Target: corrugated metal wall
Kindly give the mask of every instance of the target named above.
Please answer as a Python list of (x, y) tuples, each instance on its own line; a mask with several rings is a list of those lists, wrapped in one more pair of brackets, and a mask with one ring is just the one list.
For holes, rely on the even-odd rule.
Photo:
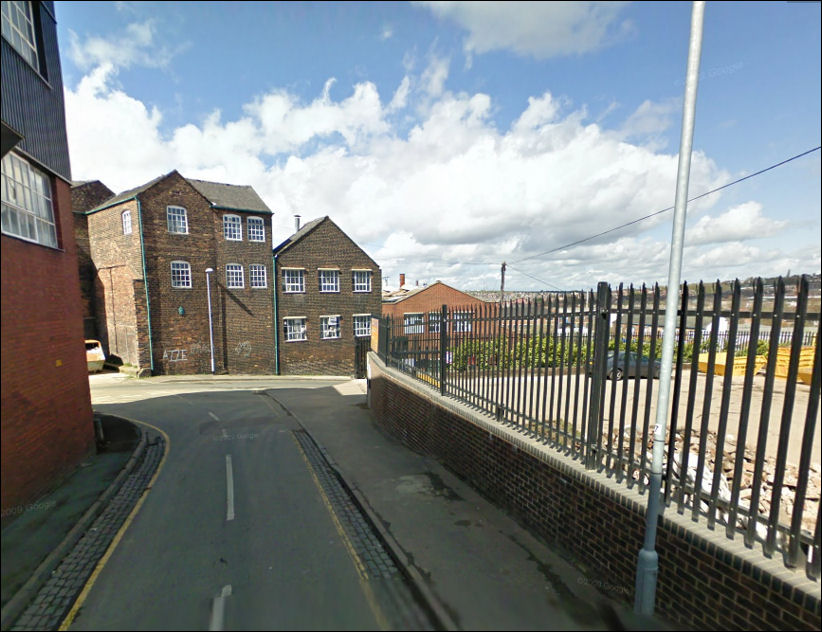
[(1, 108), (2, 120), (24, 136), (18, 147), (53, 172), (67, 180), (71, 180), (71, 175), (66, 133), (63, 89), (53, 2), (34, 2), (34, 18), (37, 25), (38, 49), (42, 74), (27, 63), (4, 38), (0, 38), (2, 49), (0, 60), (2, 75), (2, 99)]

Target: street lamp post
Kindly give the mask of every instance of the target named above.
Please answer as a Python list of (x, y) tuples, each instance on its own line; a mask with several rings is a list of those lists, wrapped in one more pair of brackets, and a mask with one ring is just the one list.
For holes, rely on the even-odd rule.
[(208, 267), (205, 271), (207, 284), (208, 306), (209, 327), (210, 345), (210, 353), (211, 373), (214, 374), (215, 372), (214, 348), (213, 335), (212, 310), (210, 288), (210, 274), (214, 272), (213, 268)]

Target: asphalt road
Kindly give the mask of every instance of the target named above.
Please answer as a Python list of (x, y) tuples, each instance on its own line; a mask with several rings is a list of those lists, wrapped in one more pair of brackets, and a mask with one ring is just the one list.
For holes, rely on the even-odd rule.
[[(96, 410), (150, 423), (168, 436), (169, 452), (145, 503), (93, 583), (70, 629), (85, 630), (108, 629), (348, 629), (365, 630), (403, 627), (421, 616), (409, 592), (387, 573), (381, 578), (363, 562), (363, 551), (370, 543), (353, 541), (349, 514), (325, 483), (324, 463), (313, 454), (297, 420), (278, 402), (270, 383), (237, 381), (189, 383), (182, 393), (174, 383), (153, 379), (147, 387), (124, 382), (117, 376), (100, 376), (91, 384)], [(329, 381), (299, 382), (310, 398), (310, 387), (328, 387)], [(284, 389), (294, 385), (280, 379), (275, 386)]]

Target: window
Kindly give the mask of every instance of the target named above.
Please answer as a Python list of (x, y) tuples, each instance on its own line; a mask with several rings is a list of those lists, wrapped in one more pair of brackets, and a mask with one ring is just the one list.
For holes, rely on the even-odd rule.
[(440, 333), (441, 312), (429, 312), (428, 317), (428, 329), (429, 333)]
[(300, 269), (283, 269), (284, 293), (305, 293), (304, 270)]
[(132, 229), (131, 212), (127, 210), (122, 213), (122, 222), (123, 234), (127, 235), (132, 233)]
[(371, 271), (367, 270), (353, 270), (353, 292), (371, 292)]
[(49, 178), (16, 154), (9, 152), (2, 160), (2, 232), (53, 248), (58, 248), (56, 229)]
[(242, 226), (240, 217), (235, 215), (223, 215), (223, 228), (224, 238), (227, 240), (242, 241)]
[(329, 270), (319, 269), (319, 286), (320, 292), (340, 292), (339, 275), (339, 270)]
[(331, 316), (321, 316), (320, 320), (321, 322), (321, 339), (335, 339), (340, 338), (340, 315), (333, 315)]
[(252, 241), (265, 242), (265, 229), (264, 220), (261, 218), (253, 217), (249, 217), (247, 221), (248, 240)]
[(2, 35), (23, 58), (33, 67), (39, 71), (38, 55), (34, 31), (34, 24), (32, 8), (32, 2), (14, 0), (2, 2)]
[(371, 336), (371, 314), (357, 314), (353, 316), (354, 337), (358, 337)]
[(251, 264), (249, 267), (250, 288), (267, 288), (267, 279), (266, 266), (259, 264)]
[(306, 317), (292, 317), (290, 318), (284, 318), (284, 336), (286, 342), (299, 341), (303, 341), (307, 340), (306, 325)]
[(453, 322), (454, 332), (471, 332), (472, 327), (471, 318), (471, 312), (455, 312)]
[(185, 208), (174, 206), (167, 206), (167, 215), (168, 231), (171, 233), (188, 234), (187, 212)]
[(243, 268), (240, 264), (226, 264), (226, 284), (228, 288), (244, 288)]
[(192, 288), (190, 263), (183, 261), (173, 261), (171, 264), (171, 284), (172, 288)]
[(420, 334), (424, 332), (423, 315), (422, 313), (406, 313), (404, 316), (404, 334)]

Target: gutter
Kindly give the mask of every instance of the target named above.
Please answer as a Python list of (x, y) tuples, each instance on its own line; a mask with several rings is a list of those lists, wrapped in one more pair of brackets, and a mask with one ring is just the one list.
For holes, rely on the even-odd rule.
[(148, 332), (148, 338), (150, 358), (150, 368), (152, 375), (154, 372), (154, 363), (152, 337), (149, 294), (144, 241), (143, 235), (142, 214), (142, 209), (140, 200), (136, 196), (133, 198), (137, 202), (140, 242), (142, 265), (142, 269), (144, 277), (144, 285), (146, 297), (146, 308)]
[(275, 374), (279, 376), (280, 374), (279, 341), (279, 322), (277, 296), (278, 281), (277, 270), (277, 258), (279, 253), (273, 255), (273, 277), (272, 281), (273, 287), (273, 300), (274, 322), (274, 334), (275, 356)]

